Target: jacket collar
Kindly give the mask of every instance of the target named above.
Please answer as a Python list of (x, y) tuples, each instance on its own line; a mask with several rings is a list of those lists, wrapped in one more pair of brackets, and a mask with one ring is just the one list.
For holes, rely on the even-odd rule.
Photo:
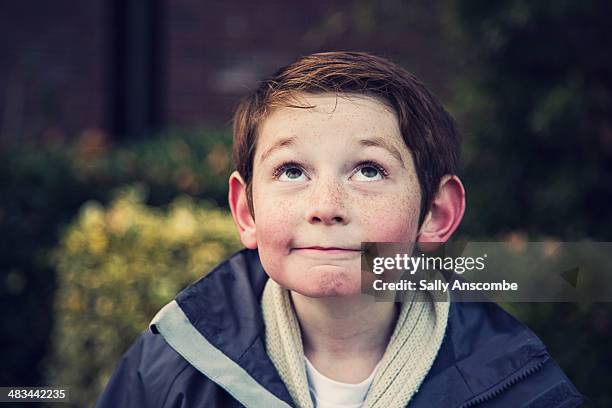
[(264, 327), (260, 304), (263, 289), (268, 278), (261, 265), (257, 251), (244, 249), (231, 256), (198, 281), (188, 287), (158, 313), (151, 323), (151, 330), (161, 334), (171, 347), (196, 368), (227, 391), (246, 407), (292, 407), (293, 402), (285, 386), (266, 352)]
[[(245, 406), (284, 407), (294, 405), (291, 397), (266, 352), (264, 327), (260, 304), (263, 289), (268, 278), (261, 264), (257, 250), (243, 249), (230, 257), (205, 276), (178, 294), (175, 300), (162, 309), (151, 323), (151, 330), (162, 334), (167, 343), (206, 376), (224, 388)], [(434, 406), (457, 406), (511, 376), (520, 368), (533, 361), (543, 361), (548, 358), (543, 345), (532, 332), (513, 318), (494, 303), (451, 303), (446, 335), (434, 364), (418, 392), (411, 401), (411, 405), (419, 406), (418, 400)]]

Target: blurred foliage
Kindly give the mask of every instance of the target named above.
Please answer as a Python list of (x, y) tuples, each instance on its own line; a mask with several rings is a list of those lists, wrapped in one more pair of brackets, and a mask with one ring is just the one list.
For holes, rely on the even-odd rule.
[(55, 288), (54, 272), (46, 260), (46, 250), (56, 244), (56, 231), (59, 225), (71, 219), (83, 200), (80, 185), (71, 172), (70, 166), (64, 155), (57, 151), (23, 150), (16, 152), (0, 151), (0, 260), (0, 309), (3, 315), (0, 320), (1, 342), (0, 351), (4, 369), (0, 371), (0, 383), (17, 385), (40, 384), (40, 362), (47, 352), (52, 321), (51, 306)]
[(227, 207), (227, 179), (232, 169), (231, 156), (231, 134), (227, 129), (221, 130), (208, 129), (196, 132), (175, 131), (167, 132), (150, 139), (114, 147), (109, 144), (102, 133), (97, 131), (85, 132), (76, 144), (69, 146), (66, 150), (71, 163), (72, 171), (81, 183), (93, 184), (107, 192), (116, 186), (135, 181), (146, 183), (149, 189), (148, 202), (153, 205), (165, 204), (172, 200), (179, 191), (194, 197), (202, 197), (212, 201), (219, 205)]
[[(451, 32), (456, 45), (455, 57), (460, 62), (450, 107), (458, 118), (464, 134), (464, 171), (461, 175), (467, 190), (467, 209), (460, 233), (469, 238), (536, 240), (610, 240), (612, 227), (612, 73), (612, 32), (609, 18), (612, 14), (612, 3), (604, 0), (539, 2), (508, 0), (490, 2), (478, 0), (450, 0)], [(595, 407), (612, 406), (612, 395), (608, 388), (612, 381), (612, 352), (608, 344), (612, 331), (612, 307), (608, 304), (541, 304), (512, 304), (504, 306), (523, 321), (541, 337), (551, 353), (581, 392), (588, 396)]]
[(612, 177), (612, 35), (609, 17), (612, 13), (612, 3), (604, 0), (539, 2), (508, 0), (491, 2), (474, 0), (456, 0), (451, 2), (456, 38), (461, 45), (456, 47), (456, 57), (463, 60), (463, 67), (458, 72), (452, 110), (459, 116), (464, 132), (464, 180), (468, 188), (468, 205), (463, 232), (477, 237), (521, 231), (529, 235), (549, 235), (568, 240), (581, 238), (608, 239), (612, 228), (612, 183), (608, 182)]
[[(106, 205), (111, 198), (113, 190), (119, 186), (136, 182), (147, 187), (149, 205), (166, 205), (180, 193), (226, 205), (227, 178), (231, 169), (230, 153), (231, 137), (228, 131), (203, 130), (191, 132), (167, 132), (149, 140), (113, 147), (99, 131), (87, 131), (73, 144), (23, 145), (3, 146), (0, 151), (0, 307), (3, 312), (0, 327), (1, 357), (4, 369), (0, 371), (0, 384), (15, 384), (44, 385), (41, 362), (49, 349), (49, 338), (53, 320), (51, 305), (56, 287), (55, 270), (48, 260), (48, 251), (57, 244), (59, 231), (74, 218), (82, 204), (89, 200), (96, 200)], [(23, 316), (37, 316), (34, 320)]]
[(82, 208), (77, 219), (65, 231), (58, 249), (52, 255), (57, 272), (58, 286), (55, 305), (57, 319), (55, 323), (50, 378), (58, 385), (69, 385), (71, 389), (71, 401), (77, 406), (92, 406), (115, 368), (122, 355), (144, 329), (158, 310), (183, 288), (204, 275), (219, 262), (241, 247), (231, 216), (227, 211), (217, 209), (209, 203), (199, 203), (186, 196), (181, 196), (169, 204), (166, 211), (145, 205), (144, 188), (123, 189), (106, 209), (96, 202), (88, 202)]

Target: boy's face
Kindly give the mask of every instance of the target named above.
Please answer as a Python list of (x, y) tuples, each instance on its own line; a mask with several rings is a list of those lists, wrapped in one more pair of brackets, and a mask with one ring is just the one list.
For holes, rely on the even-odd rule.
[(311, 297), (354, 295), (360, 293), (360, 247), (362, 241), (395, 242), (416, 240), (421, 197), (420, 189), (411, 154), (402, 139), (396, 114), (388, 107), (374, 98), (350, 94), (349, 99), (331, 94), (302, 94), (308, 104), (316, 106), (310, 109), (277, 107), (261, 125), (253, 165), (252, 193), (256, 242), (263, 267), (271, 278), (286, 288)]

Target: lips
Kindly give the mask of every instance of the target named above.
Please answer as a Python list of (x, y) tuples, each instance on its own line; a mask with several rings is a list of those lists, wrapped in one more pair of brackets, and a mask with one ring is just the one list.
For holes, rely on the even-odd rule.
[(344, 251), (361, 252), (360, 248), (337, 246), (339, 247), (331, 246), (306, 246), (304, 247), (296, 247), (293, 249), (298, 250), (308, 250), (326, 252), (340, 251)]
[(351, 262), (358, 260), (361, 255), (361, 248), (357, 249), (356, 247), (348, 245), (334, 246), (327, 246), (316, 245), (312, 246), (296, 246), (290, 251), (297, 256), (303, 257), (312, 261), (329, 263), (350, 261)]

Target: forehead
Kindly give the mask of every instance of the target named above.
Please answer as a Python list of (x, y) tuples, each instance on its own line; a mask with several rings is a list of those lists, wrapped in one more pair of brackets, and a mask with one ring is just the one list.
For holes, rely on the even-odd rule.
[(308, 106), (308, 108), (284, 107), (275, 107), (262, 122), (259, 129), (256, 151), (256, 158), (268, 146), (276, 143), (280, 139), (291, 138), (300, 142), (319, 142), (329, 141), (332, 136), (334, 140), (355, 141), (371, 138), (379, 140), (383, 139), (400, 150), (408, 151), (402, 138), (396, 112), (382, 101), (374, 97), (354, 94), (341, 94), (337, 95), (332, 93), (312, 94), (301, 93), (295, 96), (299, 106)]

